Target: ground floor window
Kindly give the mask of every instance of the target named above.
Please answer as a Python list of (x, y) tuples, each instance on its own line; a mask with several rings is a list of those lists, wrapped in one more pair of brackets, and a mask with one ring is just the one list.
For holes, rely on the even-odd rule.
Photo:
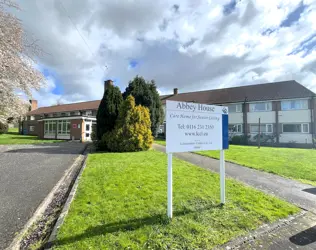
[(242, 133), (243, 129), (242, 126), (243, 128), (242, 124), (229, 124), (229, 132), (231, 133), (235, 132), (238, 133)]
[[(272, 133), (273, 131), (273, 125), (271, 124), (261, 124), (260, 127), (260, 133)], [(250, 127), (250, 132), (253, 133), (259, 133), (259, 125), (251, 124)]]
[(44, 126), (44, 134), (55, 134), (56, 132), (56, 121), (45, 121)]
[(309, 133), (309, 125), (308, 123), (304, 123), (302, 124), (282, 124), (283, 129), (283, 133)]
[(70, 121), (68, 120), (59, 120), (58, 123), (58, 134), (61, 135), (69, 135), (70, 133)]
[(30, 126), (29, 129), (29, 131), (33, 132), (35, 130), (35, 126)]

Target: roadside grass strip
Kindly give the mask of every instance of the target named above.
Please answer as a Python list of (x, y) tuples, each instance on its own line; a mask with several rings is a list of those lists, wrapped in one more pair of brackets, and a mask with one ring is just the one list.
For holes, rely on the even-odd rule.
[(178, 159), (174, 158), (173, 163), (173, 192), (174, 218), (170, 221), (166, 216), (167, 200), (167, 155), (163, 153), (152, 150), (147, 152), (127, 153), (98, 153), (89, 155), (86, 167), (81, 178), (76, 195), (64, 222), (59, 231), (54, 249), (211, 249), (215, 246), (223, 244), (236, 237), (243, 235), (265, 223), (269, 223), (299, 212), (299, 208), (284, 201), (261, 192), (231, 179), (226, 180), (227, 202), (224, 206), (220, 206), (220, 194), (219, 175)]

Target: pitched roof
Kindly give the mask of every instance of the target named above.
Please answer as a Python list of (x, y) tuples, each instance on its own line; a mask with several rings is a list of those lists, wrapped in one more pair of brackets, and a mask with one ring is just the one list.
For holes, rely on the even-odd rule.
[(91, 101), (75, 103), (58, 105), (46, 107), (41, 107), (35, 110), (29, 112), (25, 115), (35, 115), (51, 113), (67, 112), (83, 110), (91, 110), (98, 109), (100, 102), (100, 100), (94, 100), (96, 101)]
[(313, 92), (297, 82), (293, 80), (289, 81), (286, 81), (244, 86), (221, 89), (210, 90), (194, 92), (182, 93), (175, 95), (167, 95), (161, 96), (162, 104), (169, 100), (191, 102), (196, 102), (208, 104), (218, 104), (231, 103), (244, 102), (246, 97), (248, 101), (255, 101), (276, 100), (280, 99), (303, 98), (310, 97), (316, 95)]
[[(280, 99), (303, 98), (314, 96), (316, 94), (294, 80), (286, 81), (245, 86), (211, 90), (184, 93), (180, 93), (176, 95), (165, 95), (159, 96), (163, 104), (168, 100), (191, 102), (196, 102), (208, 104), (218, 104), (244, 102), (246, 97), (248, 101), (255, 101), (276, 100)], [(25, 115), (35, 115), (51, 113), (67, 112), (83, 110), (97, 110), (101, 101), (99, 100), (84, 102), (42, 107), (29, 112)]]

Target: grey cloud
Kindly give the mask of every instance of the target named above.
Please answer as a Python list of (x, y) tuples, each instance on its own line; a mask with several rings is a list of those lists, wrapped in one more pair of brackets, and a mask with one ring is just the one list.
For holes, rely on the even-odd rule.
[[(200, 89), (206, 86), (201, 85), (206, 82), (210, 82), (221, 76), (225, 76), (226, 74), (242, 70), (242, 69), (251, 65), (257, 64), (262, 61), (254, 60), (247, 60), (247, 55), (239, 58), (234, 56), (226, 56), (215, 58), (211, 58), (204, 52), (191, 56), (179, 52), (176, 48), (176, 44), (170, 43), (157, 43), (144, 47), (144, 54), (139, 59), (142, 63), (138, 68), (127, 73), (120, 79), (121, 87), (126, 86), (129, 80), (131, 79), (137, 74), (144, 76), (147, 80), (154, 79), (158, 87), (171, 90), (174, 87), (178, 87), (182, 91), (186, 91)], [(116, 76), (120, 73), (115, 70), (110, 72), (110, 75)], [(221, 84), (218, 83), (211, 87), (216, 87)]]
[(138, 1), (136, 5), (135, 2), (131, 1), (124, 2), (111, 0), (105, 2), (99, 3), (97, 9), (94, 13), (89, 22), (90, 26), (95, 23), (102, 28), (111, 29), (113, 32), (121, 37), (126, 37), (132, 34), (137, 33), (142, 33), (152, 28), (155, 24), (159, 23), (162, 18), (164, 11), (166, 11), (168, 6), (162, 1), (156, 1), (155, 3), (146, 0)]

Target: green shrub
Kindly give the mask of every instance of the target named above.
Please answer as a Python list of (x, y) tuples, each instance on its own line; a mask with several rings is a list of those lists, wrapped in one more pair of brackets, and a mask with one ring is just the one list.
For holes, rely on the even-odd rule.
[(103, 135), (101, 143), (106, 143), (107, 149), (113, 152), (130, 152), (148, 150), (151, 146), (153, 142), (153, 138), (151, 132), (151, 124), (149, 112), (148, 108), (138, 105), (137, 107), (135, 104), (135, 100), (133, 96), (128, 96), (121, 107), (119, 111), (119, 115), (114, 130)]
[(233, 136), (230, 143), (234, 145), (247, 145), (248, 143), (248, 139), (250, 138), (249, 134), (248, 136), (244, 135), (235, 135), (237, 136)]
[(0, 121), (0, 134), (3, 134), (8, 132), (8, 124), (2, 123)]
[[(110, 84), (105, 91), (102, 99), (99, 106), (97, 116), (96, 136), (98, 140), (102, 140), (101, 139), (104, 134), (113, 130), (118, 116), (120, 106), (123, 100), (121, 92), (119, 88), (111, 85)], [(103, 146), (105, 146), (104, 143)]]
[(132, 81), (130, 81), (128, 86), (123, 94), (124, 100), (131, 94), (135, 99), (136, 105), (141, 105), (148, 108), (150, 113), (151, 127), (152, 135), (157, 136), (159, 125), (163, 124), (164, 117), (164, 113), (162, 104), (160, 98), (159, 94), (156, 88), (155, 82), (152, 80), (147, 83), (143, 77), (136, 76)]

